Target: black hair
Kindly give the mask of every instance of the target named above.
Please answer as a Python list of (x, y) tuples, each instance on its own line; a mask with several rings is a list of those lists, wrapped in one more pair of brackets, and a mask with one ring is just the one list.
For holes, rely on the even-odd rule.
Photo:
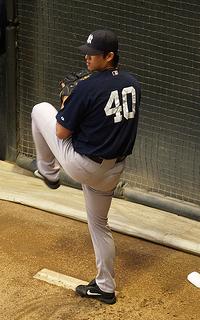
[[(111, 62), (113, 67), (116, 68), (117, 68), (119, 61), (119, 56), (118, 52), (114, 52), (114, 56)], [(106, 53), (104, 53), (103, 56), (105, 58), (107, 56), (108, 52)]]
[(114, 53), (114, 57), (112, 63), (113, 61), (113, 66), (116, 68), (118, 66), (119, 60), (119, 54), (118, 53)]

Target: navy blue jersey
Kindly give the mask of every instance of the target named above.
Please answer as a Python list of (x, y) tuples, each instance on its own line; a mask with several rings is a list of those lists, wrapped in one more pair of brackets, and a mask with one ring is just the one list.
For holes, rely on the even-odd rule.
[(80, 81), (66, 101), (63, 109), (59, 111), (56, 118), (59, 124), (73, 132), (72, 141), (74, 149), (80, 154), (97, 156), (106, 159), (110, 159), (131, 154), (136, 137), (138, 120), (138, 111), (140, 100), (140, 85), (133, 75), (123, 71), (119, 71), (105, 70), (105, 71), (93, 73), (88, 79)]

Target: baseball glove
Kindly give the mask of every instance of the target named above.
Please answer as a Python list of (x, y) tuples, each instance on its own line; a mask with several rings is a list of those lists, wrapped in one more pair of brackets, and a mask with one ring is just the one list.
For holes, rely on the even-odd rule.
[(87, 79), (91, 74), (87, 69), (76, 72), (74, 72), (68, 73), (66, 77), (58, 83), (60, 84), (61, 90), (59, 95), (60, 97), (61, 103), (63, 103), (63, 101), (64, 97), (68, 97), (71, 93), (78, 83), (79, 81)]

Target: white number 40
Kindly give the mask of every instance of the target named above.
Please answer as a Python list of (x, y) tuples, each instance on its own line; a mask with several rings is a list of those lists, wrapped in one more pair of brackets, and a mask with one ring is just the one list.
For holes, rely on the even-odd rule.
[[(104, 109), (106, 116), (110, 116), (114, 114), (115, 114), (114, 118), (114, 122), (116, 123), (122, 121), (122, 119), (123, 115), (127, 120), (131, 118), (134, 118), (135, 112), (136, 96), (136, 92), (133, 86), (129, 86), (131, 87), (127, 87), (123, 88), (122, 92), (122, 106), (120, 103), (119, 94), (118, 90), (115, 90), (111, 92), (110, 96), (106, 105)], [(130, 106), (130, 110), (129, 112), (128, 103), (128, 98), (126, 97), (130, 94), (131, 96), (129, 101), (131, 101)]]

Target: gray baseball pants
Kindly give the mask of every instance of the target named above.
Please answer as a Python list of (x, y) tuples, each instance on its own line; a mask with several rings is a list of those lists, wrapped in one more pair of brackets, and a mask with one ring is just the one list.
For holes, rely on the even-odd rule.
[(88, 226), (94, 249), (96, 260), (97, 271), (96, 282), (101, 290), (109, 293), (115, 291), (116, 286), (114, 278), (114, 269), (115, 247), (112, 235), (108, 223), (108, 212), (110, 207), (114, 189), (119, 181), (122, 172), (124, 168), (124, 161), (116, 163), (115, 159), (111, 160), (105, 160), (100, 164), (93, 161), (87, 157), (76, 152), (73, 147), (71, 138), (65, 139), (59, 139), (56, 135), (56, 118), (57, 110), (49, 103), (44, 102), (34, 106), (32, 113), (32, 133), (36, 148), (37, 165), (40, 172), (47, 178), (52, 181), (58, 180), (60, 167), (73, 179), (82, 185), (85, 201), (87, 214)]

